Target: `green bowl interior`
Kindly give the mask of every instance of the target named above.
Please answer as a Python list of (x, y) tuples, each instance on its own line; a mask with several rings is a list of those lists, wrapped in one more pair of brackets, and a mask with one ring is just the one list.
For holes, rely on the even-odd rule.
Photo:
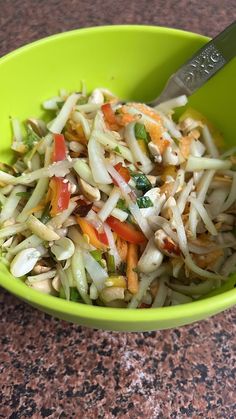
[[(209, 39), (196, 34), (164, 28), (141, 26), (112, 26), (78, 30), (50, 37), (26, 46), (7, 55), (0, 60), (0, 107), (1, 111), (0, 128), (0, 138), (1, 161), (9, 161), (11, 157), (9, 150), (11, 135), (9, 116), (17, 117), (21, 120), (31, 116), (43, 116), (43, 111), (40, 105), (44, 100), (56, 94), (59, 88), (65, 88), (69, 90), (81, 90), (81, 79), (86, 82), (88, 90), (98, 86), (103, 86), (112, 90), (122, 97), (142, 101), (151, 100), (161, 91), (168, 77), (200, 47)], [(54, 297), (44, 295), (28, 288), (18, 280), (12, 278), (2, 264), (1, 269), (0, 284), (12, 292), (34, 305), (59, 317), (97, 327), (126, 330), (145, 330), (160, 327), (169, 327), (202, 318), (228, 307), (236, 302), (236, 289), (219, 296), (193, 303), (175, 307), (140, 311), (92, 307), (66, 302)], [(233, 145), (234, 138), (236, 83), (235, 84), (236, 60), (234, 60), (191, 97), (190, 104), (208, 117), (224, 135), (227, 146)]]

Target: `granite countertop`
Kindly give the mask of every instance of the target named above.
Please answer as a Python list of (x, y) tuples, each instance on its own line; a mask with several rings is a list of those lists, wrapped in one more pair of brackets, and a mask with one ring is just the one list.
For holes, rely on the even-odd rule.
[[(177, 329), (142, 333), (124, 333), (95, 331), (54, 319), (28, 306), (1, 289), (0, 302), (1, 334), (0, 339), (0, 418), (6, 419), (31, 418), (107, 418), (179, 418), (235, 418), (236, 406), (234, 394), (235, 386), (236, 338), (236, 311), (232, 309), (205, 321)], [(235, 0), (209, 0), (205, 2), (182, 0), (135, 0), (113, 2), (106, 0), (39, 0), (0, 0), (0, 56), (26, 43), (51, 34), (80, 27), (107, 24), (133, 23), (169, 26), (193, 31), (213, 36), (236, 18)]]

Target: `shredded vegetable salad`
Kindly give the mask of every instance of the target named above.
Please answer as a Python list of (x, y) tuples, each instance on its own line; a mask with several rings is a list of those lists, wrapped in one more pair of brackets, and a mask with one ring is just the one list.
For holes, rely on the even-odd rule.
[(223, 153), (221, 136), (205, 117), (190, 108), (185, 111), (176, 123), (173, 117), (175, 108), (187, 105), (187, 96), (180, 96), (153, 108), (141, 103), (122, 104), (116, 96), (105, 88), (97, 88), (87, 95), (84, 85), (81, 93), (60, 91), (59, 95), (44, 102), (43, 106), (53, 118), (49, 123), (35, 118), (28, 119), (24, 124), (12, 117), (13, 139), (12, 148), (16, 154), (16, 161), (12, 166), (2, 163), (0, 167), (0, 224), (1, 260), (8, 265), (13, 277), (22, 278), (26, 285), (44, 293), (80, 303), (125, 308), (143, 308), (169, 306), (190, 302), (232, 287), (236, 281), (228, 278), (236, 269), (236, 242), (235, 231), (236, 209), (236, 148)]

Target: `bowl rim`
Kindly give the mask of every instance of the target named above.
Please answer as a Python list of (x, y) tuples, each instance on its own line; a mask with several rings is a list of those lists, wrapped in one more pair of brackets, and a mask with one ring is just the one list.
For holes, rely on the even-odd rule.
[[(35, 304), (46, 310), (57, 312), (93, 321), (110, 321), (114, 323), (133, 324), (137, 322), (143, 323), (159, 321), (167, 322), (173, 320), (190, 319), (194, 317), (209, 315), (207, 313), (218, 312), (236, 303), (236, 288), (218, 295), (189, 303), (168, 307), (153, 308), (145, 310), (93, 306), (64, 300), (57, 297), (41, 293), (28, 287), (20, 281), (9, 280), (9, 276), (11, 275), (5, 265), (1, 262), (0, 267), (0, 285), (11, 293), (32, 304)], [(63, 39), (92, 32), (132, 31), (139, 31), (161, 33), (166, 33), (190, 39), (198, 39), (207, 42), (210, 38), (200, 34), (188, 31), (163, 26), (139, 25), (108, 25), (76, 29), (48, 36), (22, 46), (1, 57), (0, 58), (0, 65), (5, 62), (11, 59), (34, 48), (63, 38)]]
[[(27, 286), (22, 282), (18, 280), (14, 282), (13, 287), (9, 277), (10, 274), (5, 266), (7, 275), (0, 278), (0, 285), (10, 292), (31, 304), (35, 304), (46, 309), (82, 318), (96, 321), (97, 320), (103, 321), (110, 320), (115, 323), (121, 323), (125, 324), (139, 322), (144, 322), (163, 321), (167, 322), (173, 319), (177, 321), (183, 319), (191, 319), (193, 316), (202, 315), (212, 311), (217, 312), (225, 309), (233, 305), (236, 301), (236, 289), (234, 289), (212, 297), (184, 304), (167, 307), (153, 308), (145, 310), (137, 309), (118, 308), (95, 306), (69, 301), (50, 295), (41, 293)], [(1, 275), (3, 272), (1, 265)]]

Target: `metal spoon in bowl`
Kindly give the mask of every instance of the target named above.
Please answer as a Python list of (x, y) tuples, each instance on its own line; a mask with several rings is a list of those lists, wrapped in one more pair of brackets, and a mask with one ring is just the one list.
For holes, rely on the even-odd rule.
[(164, 89), (158, 97), (147, 105), (154, 107), (161, 103), (181, 95), (190, 96), (199, 88), (203, 85), (223, 67), (233, 58), (236, 56), (236, 21), (235, 21), (223, 31), (213, 39), (207, 43), (192, 56), (188, 62), (187, 62), (169, 78)]

